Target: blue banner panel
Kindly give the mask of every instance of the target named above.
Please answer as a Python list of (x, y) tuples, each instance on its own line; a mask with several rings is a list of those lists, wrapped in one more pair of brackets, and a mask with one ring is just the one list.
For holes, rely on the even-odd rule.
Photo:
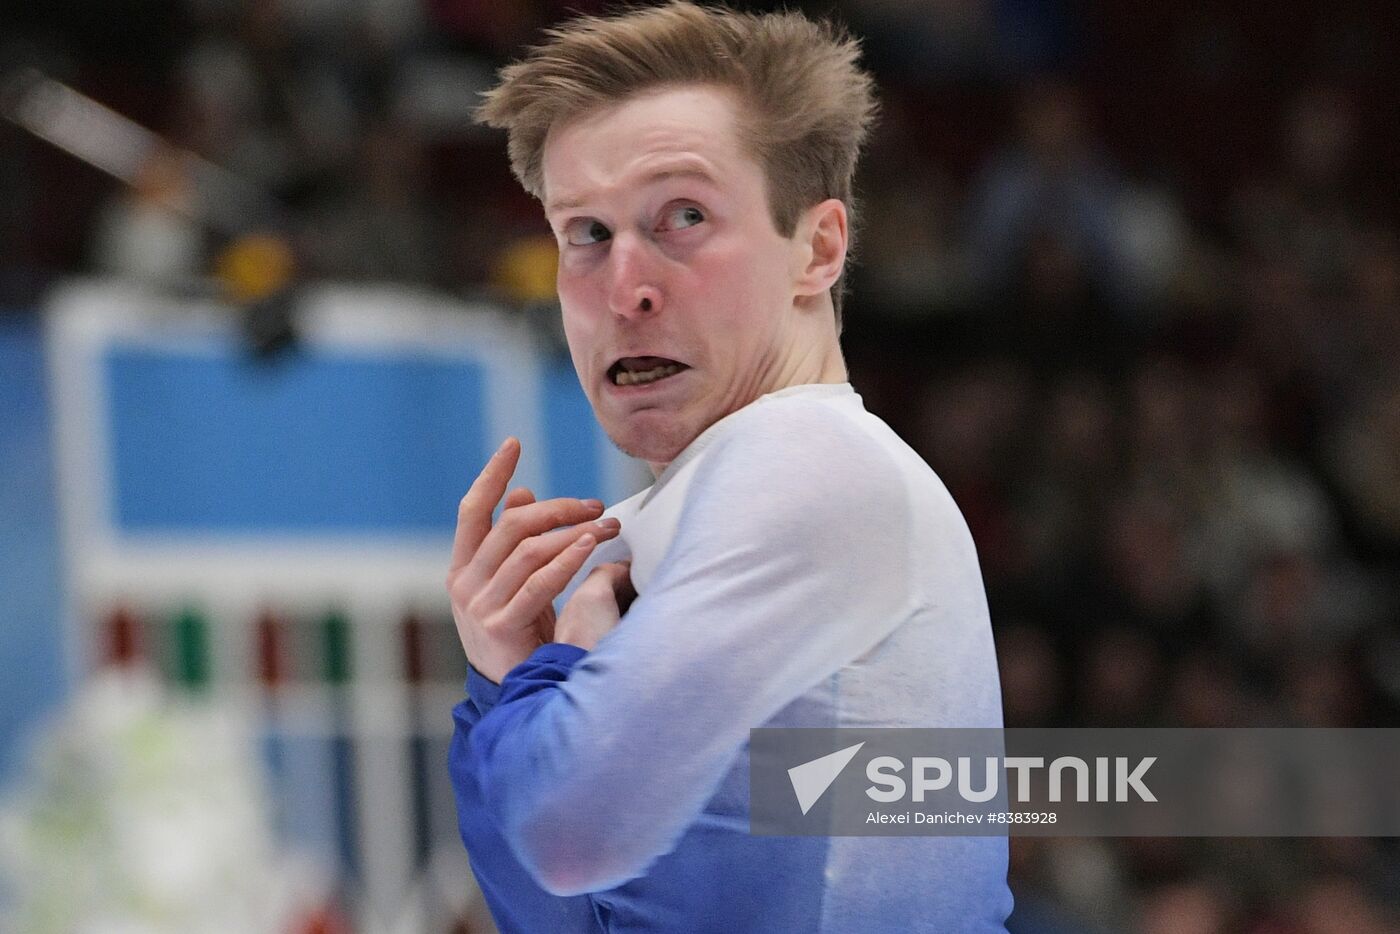
[(19, 773), (26, 730), (64, 698), (68, 684), (61, 637), (62, 593), (50, 420), (42, 339), (36, 318), (16, 315), (8, 320), (0, 314), (0, 786)]
[(597, 426), (591, 406), (581, 388), (573, 364), (567, 356), (559, 355), (547, 360), (544, 367), (545, 391), (543, 395), (545, 433), (549, 441), (548, 480), (552, 496), (600, 497), (605, 487), (602, 475), (599, 450), (601, 431)]
[(469, 362), (414, 355), (362, 357), (308, 349), (296, 356), (263, 362), (220, 349), (197, 353), (118, 344), (107, 350), (104, 361), (112, 471), (113, 514), (119, 531), (130, 533), (286, 533), (451, 534), (460, 497), (488, 457), (487, 388), (483, 367)]

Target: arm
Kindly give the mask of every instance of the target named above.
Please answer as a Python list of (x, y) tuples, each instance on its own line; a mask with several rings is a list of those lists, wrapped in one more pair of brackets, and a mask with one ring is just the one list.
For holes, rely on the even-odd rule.
[[(585, 900), (551, 898), (520, 865), (481, 804), (480, 786), (457, 766), (465, 758), (469, 735), (499, 700), (501, 677), (553, 636), (555, 617), (551, 602), (585, 562), (596, 544), (614, 537), (618, 524), (596, 520), (603, 504), (564, 498), (537, 503), (529, 489), (505, 490), (520, 456), (519, 442), (508, 438), (482, 471), (461, 503), (447, 583), (459, 636), (469, 661), (468, 698), (454, 708), (454, 734), (450, 754), (460, 831), (474, 871), (503, 931), (586, 930), (591, 910)], [(495, 524), (491, 515), (504, 496), (504, 508)]]
[[(467, 846), (472, 868), (501, 934), (531, 934), (535, 932), (579, 932), (596, 930), (593, 908), (585, 897), (559, 898), (541, 889), (533, 876), (520, 865), (483, 804), (480, 791), (469, 769), (463, 770), (460, 765), (469, 760), (468, 741), (474, 726), (496, 703), (503, 688), (473, 670), (469, 673), (469, 696), (453, 710), (454, 732), (449, 753), (460, 833)], [(572, 646), (552, 644), (539, 649), (541, 657), (552, 651), (559, 654), (553, 659), (531, 659), (518, 667), (530, 671), (515, 679), (524, 684), (542, 685), (566, 677), (570, 663), (584, 652)]]
[(899, 470), (859, 430), (818, 407), (789, 404), (754, 413), (718, 441), (695, 478), (674, 542), (645, 593), (637, 597), (622, 623), (574, 666), (567, 679), (531, 691), (505, 678), (501, 703), (477, 725), (470, 738), (470, 767), (494, 820), (524, 866), (552, 894), (570, 894), (607, 889), (638, 875), (674, 845), (706, 803), (746, 743), (749, 731), (878, 643), (908, 615), (908, 518)]

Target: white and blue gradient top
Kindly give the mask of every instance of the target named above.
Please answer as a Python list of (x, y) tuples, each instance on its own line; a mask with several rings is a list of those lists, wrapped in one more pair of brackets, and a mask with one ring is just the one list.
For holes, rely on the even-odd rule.
[(497, 686), (474, 673), (458, 709), (451, 764), (463, 838), (501, 931), (716, 932), (1001, 932), (1011, 909), (1005, 837), (760, 837), (748, 833), (748, 737), (753, 727), (999, 727), (1002, 723), (998, 677), (984, 589), (967, 523), (934, 473), (884, 422), (867, 412), (850, 384), (813, 384), (771, 393), (709, 427), (648, 488), (606, 511), (623, 522), (620, 536), (599, 546), (575, 579), (575, 587), (596, 563), (628, 559), (638, 596), (619, 625), (591, 651), (546, 644)]

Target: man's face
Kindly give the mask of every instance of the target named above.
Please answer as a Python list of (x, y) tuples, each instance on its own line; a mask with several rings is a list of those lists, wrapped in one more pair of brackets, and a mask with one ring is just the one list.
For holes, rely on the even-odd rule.
[(736, 132), (736, 102), (726, 91), (704, 86), (685, 86), (639, 95), (552, 129), (542, 154), (546, 212), (561, 247), (557, 282), (565, 331), (580, 381), (604, 430), (623, 451), (657, 466), (668, 463), (709, 425), (766, 393), (787, 385), (784, 380), (809, 350), (794, 329), (794, 275), (801, 265), (801, 251), (773, 227), (763, 170), (742, 148)]

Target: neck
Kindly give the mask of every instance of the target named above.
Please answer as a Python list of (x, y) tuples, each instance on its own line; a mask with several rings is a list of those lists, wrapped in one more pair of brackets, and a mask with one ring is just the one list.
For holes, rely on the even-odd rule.
[(804, 349), (790, 356), (776, 372), (764, 394), (799, 385), (848, 382), (849, 376), (834, 325), (830, 325), (817, 339), (800, 343)]
[[(799, 309), (787, 342), (790, 352), (759, 384), (761, 388), (746, 405), (767, 394), (800, 385), (845, 383), (849, 380), (828, 292), (824, 294), (813, 303)], [(647, 462), (653, 476), (657, 478), (669, 466), (669, 462)]]
[[(823, 351), (794, 361), (781, 378), (775, 381), (772, 386), (748, 404), (764, 395), (794, 386), (817, 384), (841, 384), (849, 381), (848, 371), (839, 344), (834, 338), (824, 347)], [(659, 477), (671, 462), (647, 462), (654, 479)]]

